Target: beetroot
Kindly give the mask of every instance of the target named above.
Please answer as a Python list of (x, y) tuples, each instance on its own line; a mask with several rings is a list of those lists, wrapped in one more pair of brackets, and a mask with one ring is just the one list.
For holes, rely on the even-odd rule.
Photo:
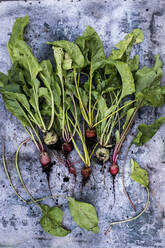
[(84, 179), (87, 180), (89, 177), (92, 171), (90, 167), (86, 166), (84, 166), (81, 171), (81, 173)]
[(88, 128), (86, 131), (86, 138), (90, 139), (96, 137), (96, 130), (93, 128)]
[(73, 150), (73, 146), (72, 142), (66, 143), (66, 141), (63, 145), (63, 149), (65, 153), (66, 151), (68, 153), (72, 151)]
[(119, 170), (119, 168), (117, 164), (114, 163), (110, 166), (109, 171), (110, 172), (112, 176), (116, 176), (118, 174)]
[(76, 176), (76, 169), (72, 166), (69, 167), (69, 172), (75, 176)]
[(48, 153), (44, 151), (40, 153), (40, 162), (43, 167), (47, 166), (51, 163), (51, 159)]

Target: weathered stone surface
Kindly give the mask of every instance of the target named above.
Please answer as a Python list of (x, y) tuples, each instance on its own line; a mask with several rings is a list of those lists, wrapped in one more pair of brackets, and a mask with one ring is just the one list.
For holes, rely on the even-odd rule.
[[(25, 248), (38, 248), (42, 247), (53, 248), (85, 248), (89, 247), (104, 248), (108, 247), (117, 248), (124, 246), (128, 248), (157, 248), (165, 247), (165, 130), (164, 124), (151, 141), (142, 147), (132, 146), (127, 160), (125, 172), (125, 183), (132, 199), (136, 205), (137, 213), (141, 211), (145, 204), (147, 196), (145, 190), (130, 179), (130, 156), (138, 161), (142, 167), (148, 170), (150, 177), (151, 203), (146, 213), (136, 221), (131, 222), (114, 227), (108, 235), (103, 235), (110, 221), (124, 219), (135, 215), (123, 192), (121, 170), (115, 181), (115, 203), (112, 179), (108, 172), (109, 162), (105, 167), (105, 188), (104, 177), (100, 172), (101, 168), (94, 159), (92, 163), (93, 175), (82, 189), (80, 170), (83, 165), (74, 150), (71, 154), (71, 161), (75, 162), (78, 173), (76, 180), (73, 175), (69, 175), (66, 167), (52, 156), (56, 163), (53, 168), (50, 179), (51, 190), (53, 194), (73, 195), (78, 199), (93, 203), (98, 211), (100, 232), (96, 235), (81, 229), (73, 222), (68, 210), (67, 201), (62, 198), (51, 199), (43, 201), (49, 205), (59, 204), (65, 212), (64, 225), (73, 231), (65, 238), (53, 237), (43, 231), (39, 224), (41, 214), (39, 208), (33, 204), (27, 205), (20, 201), (10, 187), (2, 166), (2, 159), (0, 164), (0, 247)], [(30, 18), (30, 24), (26, 30), (25, 39), (30, 44), (39, 60), (53, 58), (51, 49), (45, 42), (61, 39), (73, 40), (82, 33), (87, 25), (94, 27), (103, 41), (108, 55), (115, 44), (134, 28), (142, 28), (145, 35), (145, 40), (143, 44), (136, 47), (135, 51), (140, 54), (141, 65), (151, 65), (155, 54), (160, 53), (164, 63), (165, 59), (165, 51), (164, 47), (165, 33), (164, 27), (165, 17), (164, 9), (165, 5), (164, 0), (151, 1), (133, 0), (101, 1), (97, 0), (72, 0), (46, 1), (0, 1), (0, 28), (1, 32), (0, 51), (0, 71), (6, 73), (10, 66), (10, 61), (6, 46), (11, 33), (12, 26), (16, 18), (28, 14)], [(6, 148), (6, 155), (9, 171), (14, 184), (22, 196), (27, 199), (27, 195), (21, 186), (14, 166), (16, 148), (21, 141), (28, 136), (19, 123), (5, 108), (1, 98), (0, 103), (0, 145), (5, 142)], [(42, 172), (39, 162), (39, 155), (34, 145), (30, 142), (20, 150), (20, 168), (26, 184), (33, 196), (37, 198), (49, 195), (49, 190), (46, 177)], [(123, 147), (119, 162), (120, 169), (122, 167), (126, 150), (133, 135), (136, 131), (136, 125), (143, 122), (150, 123), (157, 117), (165, 115), (165, 106), (154, 111), (146, 109), (140, 112), (134, 126)]]

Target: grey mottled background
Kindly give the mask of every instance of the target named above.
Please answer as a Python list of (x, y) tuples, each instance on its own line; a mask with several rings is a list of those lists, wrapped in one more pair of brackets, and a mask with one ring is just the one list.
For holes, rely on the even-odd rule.
[[(151, 203), (146, 213), (138, 220), (125, 224), (114, 226), (111, 232), (106, 237), (104, 234), (109, 222), (135, 216), (123, 192), (120, 172), (115, 181), (116, 195), (116, 201), (114, 205), (113, 197), (112, 179), (108, 173), (109, 163), (106, 164), (105, 179), (107, 190), (104, 185), (104, 178), (100, 172), (101, 167), (94, 160), (92, 163), (94, 175), (82, 190), (80, 171), (82, 164), (76, 164), (79, 175), (76, 183), (73, 176), (69, 175), (67, 170), (62, 164), (58, 163), (54, 167), (51, 176), (51, 187), (54, 194), (74, 195), (78, 199), (88, 201), (96, 206), (99, 218), (100, 233), (96, 235), (90, 232), (81, 229), (73, 223), (68, 211), (67, 202), (61, 199), (50, 200), (44, 201), (50, 205), (59, 204), (65, 212), (64, 225), (74, 231), (66, 237), (62, 238), (53, 237), (43, 231), (39, 224), (41, 214), (39, 209), (33, 205), (26, 205), (17, 198), (12, 190), (6, 177), (0, 159), (0, 247), (25, 248), (85, 248), (89, 247), (102, 248), (116, 248), (120, 247), (135, 248), (158, 248), (165, 247), (165, 124), (149, 143), (139, 148), (132, 146), (129, 155), (138, 161), (142, 167), (148, 170), (150, 177)], [(46, 59), (52, 57), (52, 50), (44, 43), (58, 39), (66, 39), (73, 40), (82, 33), (87, 25), (91, 25), (98, 33), (103, 41), (107, 55), (118, 41), (135, 28), (142, 28), (145, 35), (145, 40), (143, 44), (136, 47), (135, 51), (140, 54), (141, 65), (151, 65), (155, 54), (159, 52), (164, 63), (165, 61), (165, 11), (165, 0), (117, 0), (113, 1), (87, 0), (46, 0), (44, 1), (0, 1), (0, 71), (6, 73), (10, 66), (10, 61), (6, 46), (11, 33), (12, 26), (16, 18), (28, 14), (30, 18), (30, 24), (26, 30), (25, 39), (30, 44), (39, 60)], [(26, 198), (26, 194), (22, 188), (16, 174), (14, 163), (14, 157), (18, 144), (27, 136), (20, 124), (5, 108), (1, 98), (0, 101), (0, 143), (5, 142), (8, 167), (13, 181), (20, 194)], [(38, 161), (39, 155), (33, 144), (30, 143), (23, 147), (20, 153), (20, 167), (26, 184), (34, 197), (41, 197), (49, 194), (46, 178), (42, 173), (40, 165)], [(144, 206), (147, 197), (144, 189), (130, 180), (130, 158), (128, 158), (126, 166), (126, 186), (137, 208), (139, 213)], [(165, 116), (165, 107), (161, 109), (141, 111), (132, 130), (124, 146), (119, 161), (122, 168), (124, 156), (130, 139), (136, 130), (136, 125), (142, 122), (151, 123), (157, 116)], [(71, 161), (80, 160), (74, 150), (71, 155)]]

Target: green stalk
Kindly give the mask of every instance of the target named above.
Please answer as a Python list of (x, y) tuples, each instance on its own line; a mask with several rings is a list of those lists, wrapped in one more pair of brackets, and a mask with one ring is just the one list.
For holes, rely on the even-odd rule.
[(46, 132), (46, 127), (41, 115), (39, 108), (36, 94), (35, 87), (34, 86), (32, 87), (33, 89), (35, 102), (37, 110), (37, 112), (39, 116), (41, 123), (42, 123), (43, 131)]
[(90, 72), (89, 87), (89, 127), (92, 128), (93, 127), (92, 118), (93, 120), (92, 115), (92, 109), (91, 105), (92, 91), (92, 62), (90, 68)]
[(25, 185), (21, 174), (20, 171), (18, 163), (18, 157), (20, 148), (21, 150), (22, 145), (28, 142), (30, 140), (28, 139), (27, 139), (22, 142), (21, 143), (18, 147), (17, 152), (16, 150), (16, 155), (15, 159), (16, 169), (18, 174), (19, 180), (20, 178), (21, 183), (27, 194), (29, 196), (33, 203), (40, 207), (40, 206), (39, 204), (35, 202), (35, 200), (30, 193), (27, 188), (26, 185)]
[[(83, 146), (84, 156), (84, 157), (82, 156), (73, 138), (72, 140), (76, 150), (78, 153), (80, 157), (86, 165), (88, 165), (89, 168), (90, 166), (90, 158), (88, 153), (88, 149), (87, 149), (85, 141), (83, 137), (83, 135), (80, 128), (79, 124), (77, 122), (77, 126), (76, 130), (81, 140)], [(69, 117), (68, 115), (68, 119), (74, 128), (74, 123), (72, 121)], [(69, 130), (71, 130), (70, 128), (69, 121), (68, 124)]]
[(30, 133), (26, 127), (24, 127), (26, 131), (36, 146), (39, 152), (40, 152), (40, 149), (34, 137), (32, 130), (30, 128)]
[(136, 101), (137, 100), (134, 100), (130, 102), (121, 107), (117, 110), (110, 114), (106, 117), (94, 124), (93, 127), (95, 127), (99, 124), (104, 121), (108, 118), (115, 114), (116, 113), (117, 113), (122, 109)]
[(114, 222), (110, 223), (110, 225), (106, 232), (105, 231), (105, 235), (110, 231), (113, 225), (125, 223), (138, 219), (147, 209), (149, 205), (150, 199), (150, 193), (148, 187), (146, 187), (146, 190), (148, 195), (147, 202), (144, 209), (136, 216), (132, 218), (124, 220)]
[(49, 83), (47, 83), (46, 78), (42, 75), (44, 74), (40, 73), (41, 78), (45, 84), (45, 85), (49, 90), (51, 98), (51, 107), (52, 111), (51, 112), (51, 117), (47, 130), (49, 131), (51, 128), (53, 124), (54, 120), (55, 107), (54, 106), (54, 98), (53, 93), (50, 86), (49, 87)]
[(89, 126), (89, 121), (86, 111), (82, 102), (82, 101), (79, 91), (77, 83), (76, 75), (75, 68), (74, 70), (74, 79), (77, 93), (80, 106), (82, 114), (84, 119), (87, 123)]
[(11, 180), (7, 167), (6, 163), (5, 154), (5, 147), (3, 143), (2, 146), (2, 160), (5, 172), (10, 184), (10, 185), (19, 199), (20, 199), (24, 202), (27, 203), (27, 201), (19, 195)]
[[(74, 139), (72, 136), (72, 141), (75, 148), (79, 156), (84, 163), (85, 165), (86, 160), (84, 158), (81, 154)], [(66, 121), (67, 119), (67, 123), (70, 133), (71, 131), (71, 130), (69, 122), (70, 121), (72, 125), (74, 125), (70, 118), (67, 116)], [(78, 132), (77, 128), (76, 131)]]

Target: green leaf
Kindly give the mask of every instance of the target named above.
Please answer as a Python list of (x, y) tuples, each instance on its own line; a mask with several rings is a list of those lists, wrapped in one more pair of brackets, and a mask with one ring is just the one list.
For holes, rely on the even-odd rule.
[(0, 87), (2, 87), (8, 83), (8, 76), (1, 72), (0, 73)]
[(131, 33), (125, 36), (125, 39), (116, 44), (116, 48), (118, 48), (118, 50), (112, 50), (112, 54), (109, 56), (108, 60), (121, 60), (125, 55), (124, 62), (125, 60), (127, 61), (129, 57), (129, 54), (133, 45), (135, 45), (144, 41), (144, 35), (142, 31), (143, 30), (138, 29), (134, 29)]
[(138, 127), (138, 133), (132, 142), (133, 144), (137, 144), (135, 145), (141, 146), (150, 140), (156, 133), (163, 123), (165, 123), (165, 117), (162, 117), (158, 119), (152, 124), (150, 125), (143, 124), (140, 124)]
[(39, 90), (39, 95), (38, 93), (39, 98), (44, 98), (46, 100), (47, 104), (51, 106), (51, 98), (47, 88), (43, 87), (40, 87)]
[(83, 53), (85, 60), (85, 62), (84, 66), (89, 65), (91, 62), (92, 64), (92, 72), (93, 72), (100, 67), (101, 64), (102, 66), (102, 60), (106, 59), (105, 58), (104, 47), (102, 42), (100, 38), (96, 32), (92, 27), (88, 26), (84, 32), (82, 36), (81, 36), (76, 39), (76, 43), (80, 48), (82, 53)]
[(26, 14), (26, 16), (19, 18), (17, 18), (13, 26), (12, 33), (11, 37), (10, 38), (8, 44), (8, 49), (10, 57), (13, 63), (15, 60), (15, 58), (13, 58), (13, 48), (15, 47), (15, 43), (19, 40), (23, 40), (23, 32), (25, 27), (27, 26), (29, 21), (29, 18)]
[(146, 106), (159, 107), (163, 105), (165, 101), (165, 86), (155, 86), (157, 87), (152, 87), (144, 89), (142, 92), (138, 92), (136, 95), (136, 97), (140, 102), (143, 97), (143, 100), (141, 106), (141, 107)]
[(53, 68), (51, 63), (50, 60), (43, 60), (40, 65), (42, 69), (42, 73), (44, 76), (46, 78), (50, 81), (53, 74)]
[(8, 69), (8, 78), (10, 82), (15, 83), (21, 85), (25, 85), (26, 83), (24, 78), (23, 71), (19, 66), (17, 62), (15, 62), (10, 69), (9, 71)]
[(129, 59), (128, 62), (129, 67), (130, 67), (131, 72), (136, 72), (138, 70), (139, 66), (139, 57), (140, 56), (136, 55), (132, 58), (134, 59)]
[(152, 86), (160, 86), (160, 81), (163, 75), (162, 66), (163, 66), (161, 60), (160, 61), (160, 56), (159, 54), (155, 56), (155, 63), (153, 67), (151, 68), (146, 67), (146, 66), (141, 69), (140, 69), (136, 72), (135, 77), (136, 93), (141, 92), (146, 88), (148, 88), (148, 89)]
[(135, 106), (134, 108), (130, 108), (127, 112), (126, 119), (123, 126), (123, 129), (125, 129), (125, 128), (129, 122), (136, 108)]
[(19, 120), (20, 120), (21, 124), (25, 127), (28, 127), (29, 125), (29, 123), (26, 117), (27, 117), (23, 109), (17, 99), (17, 97), (13, 98), (13, 96), (8, 93), (6, 94), (2, 94), (3, 98), (3, 100), (5, 103), (6, 108)]
[(146, 170), (141, 168), (137, 162), (135, 160), (131, 159), (131, 179), (137, 182), (145, 187), (148, 187), (149, 181), (148, 174)]
[[(79, 48), (77, 45), (71, 42), (63, 40), (59, 40), (61, 41), (48, 42), (46, 43), (53, 45), (53, 50), (56, 47), (61, 48), (63, 52), (63, 57), (62, 58), (64, 61), (64, 69), (71, 69), (71, 66), (68, 67), (68, 62), (70, 66), (71, 64), (71, 59), (72, 61), (72, 68), (82, 68), (84, 65), (84, 57)], [(67, 54), (64, 53), (65, 51)]]
[(113, 63), (116, 67), (121, 77), (122, 81), (122, 91), (120, 100), (121, 99), (122, 99), (126, 96), (131, 94), (135, 92), (135, 90), (134, 79), (129, 67), (128, 64), (124, 63), (120, 61), (115, 61), (117, 62), (113, 62)]
[(40, 221), (41, 226), (44, 230), (44, 231), (49, 233), (50, 234), (54, 236), (63, 237), (69, 234), (70, 232), (70, 231), (62, 227), (62, 221), (64, 213), (63, 212), (60, 208), (56, 207), (50, 207), (46, 205), (40, 205), (40, 206), (42, 210), (42, 217)]
[(37, 60), (34, 56), (31, 49), (26, 43), (26, 42), (22, 40), (18, 40), (15, 44), (12, 51), (13, 53), (13, 62), (16, 62), (23, 68), (28, 72), (31, 78), (31, 79), (36, 78), (38, 74), (42, 69)]
[(78, 226), (80, 226), (80, 227), (93, 232), (96, 233), (100, 232), (99, 231), (98, 223), (98, 219), (97, 214), (95, 208), (91, 204), (83, 202), (78, 201), (71, 197), (68, 197), (69, 205), (69, 207), (71, 215)]

